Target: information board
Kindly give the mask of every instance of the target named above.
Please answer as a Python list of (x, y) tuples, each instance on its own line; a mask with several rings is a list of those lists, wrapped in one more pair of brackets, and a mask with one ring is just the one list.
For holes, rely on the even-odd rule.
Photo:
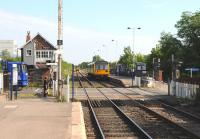
[(13, 78), (12, 76), (13, 81), (12, 79), (13, 85), (17, 85), (18, 81), (18, 73), (17, 64), (13, 64), (12, 66), (13, 70), (12, 69), (13, 74), (12, 72)]

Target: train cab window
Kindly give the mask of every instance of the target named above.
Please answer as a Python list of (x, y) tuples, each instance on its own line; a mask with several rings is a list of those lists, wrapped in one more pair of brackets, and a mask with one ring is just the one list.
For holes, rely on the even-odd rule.
[(105, 65), (105, 68), (103, 69), (108, 70), (108, 65)]
[(99, 70), (100, 69), (100, 65), (96, 65), (96, 70)]
[(103, 70), (104, 69), (104, 65), (100, 65), (100, 69)]

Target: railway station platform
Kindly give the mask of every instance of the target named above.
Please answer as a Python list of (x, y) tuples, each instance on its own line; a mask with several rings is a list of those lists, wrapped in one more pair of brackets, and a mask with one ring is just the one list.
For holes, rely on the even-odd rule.
[[(124, 87), (131, 87), (132, 85), (132, 78), (130, 77), (122, 76), (118, 76), (112, 75), (110, 76), (111, 80), (115, 80), (117, 82), (118, 80), (118, 84), (119, 83)], [(134, 85), (134, 81), (133, 79), (133, 83)]]
[[(152, 86), (150, 87), (141, 87), (145, 90), (151, 92), (159, 93), (163, 94), (167, 94), (168, 92), (168, 84), (163, 82), (158, 81), (154, 81)], [(115, 82), (117, 82), (123, 86), (124, 87), (132, 87), (132, 78), (130, 77), (123, 76), (119, 76), (111, 75), (110, 78), (112, 80)], [(133, 80), (133, 85), (135, 85), (135, 80)]]
[(56, 99), (52, 97), (44, 98), (21, 99), (13, 101), (7, 101), (3, 103), (0, 103), (0, 138), (3, 139), (86, 139), (84, 122), (82, 109), (80, 102), (66, 103), (60, 103), (56, 102)]

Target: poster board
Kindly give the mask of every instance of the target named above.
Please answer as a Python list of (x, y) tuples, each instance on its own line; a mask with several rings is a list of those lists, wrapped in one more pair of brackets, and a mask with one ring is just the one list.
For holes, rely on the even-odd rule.
[(13, 64), (12, 67), (13, 68), (12, 73), (13, 71), (12, 76), (13, 74), (12, 81), (13, 85), (17, 85), (18, 83), (18, 71), (17, 64)]

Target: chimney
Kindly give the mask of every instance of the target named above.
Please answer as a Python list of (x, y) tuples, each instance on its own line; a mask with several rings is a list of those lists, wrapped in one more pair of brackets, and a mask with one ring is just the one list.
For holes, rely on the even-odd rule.
[(31, 39), (30, 32), (31, 31), (27, 31), (26, 42), (27, 42)]

